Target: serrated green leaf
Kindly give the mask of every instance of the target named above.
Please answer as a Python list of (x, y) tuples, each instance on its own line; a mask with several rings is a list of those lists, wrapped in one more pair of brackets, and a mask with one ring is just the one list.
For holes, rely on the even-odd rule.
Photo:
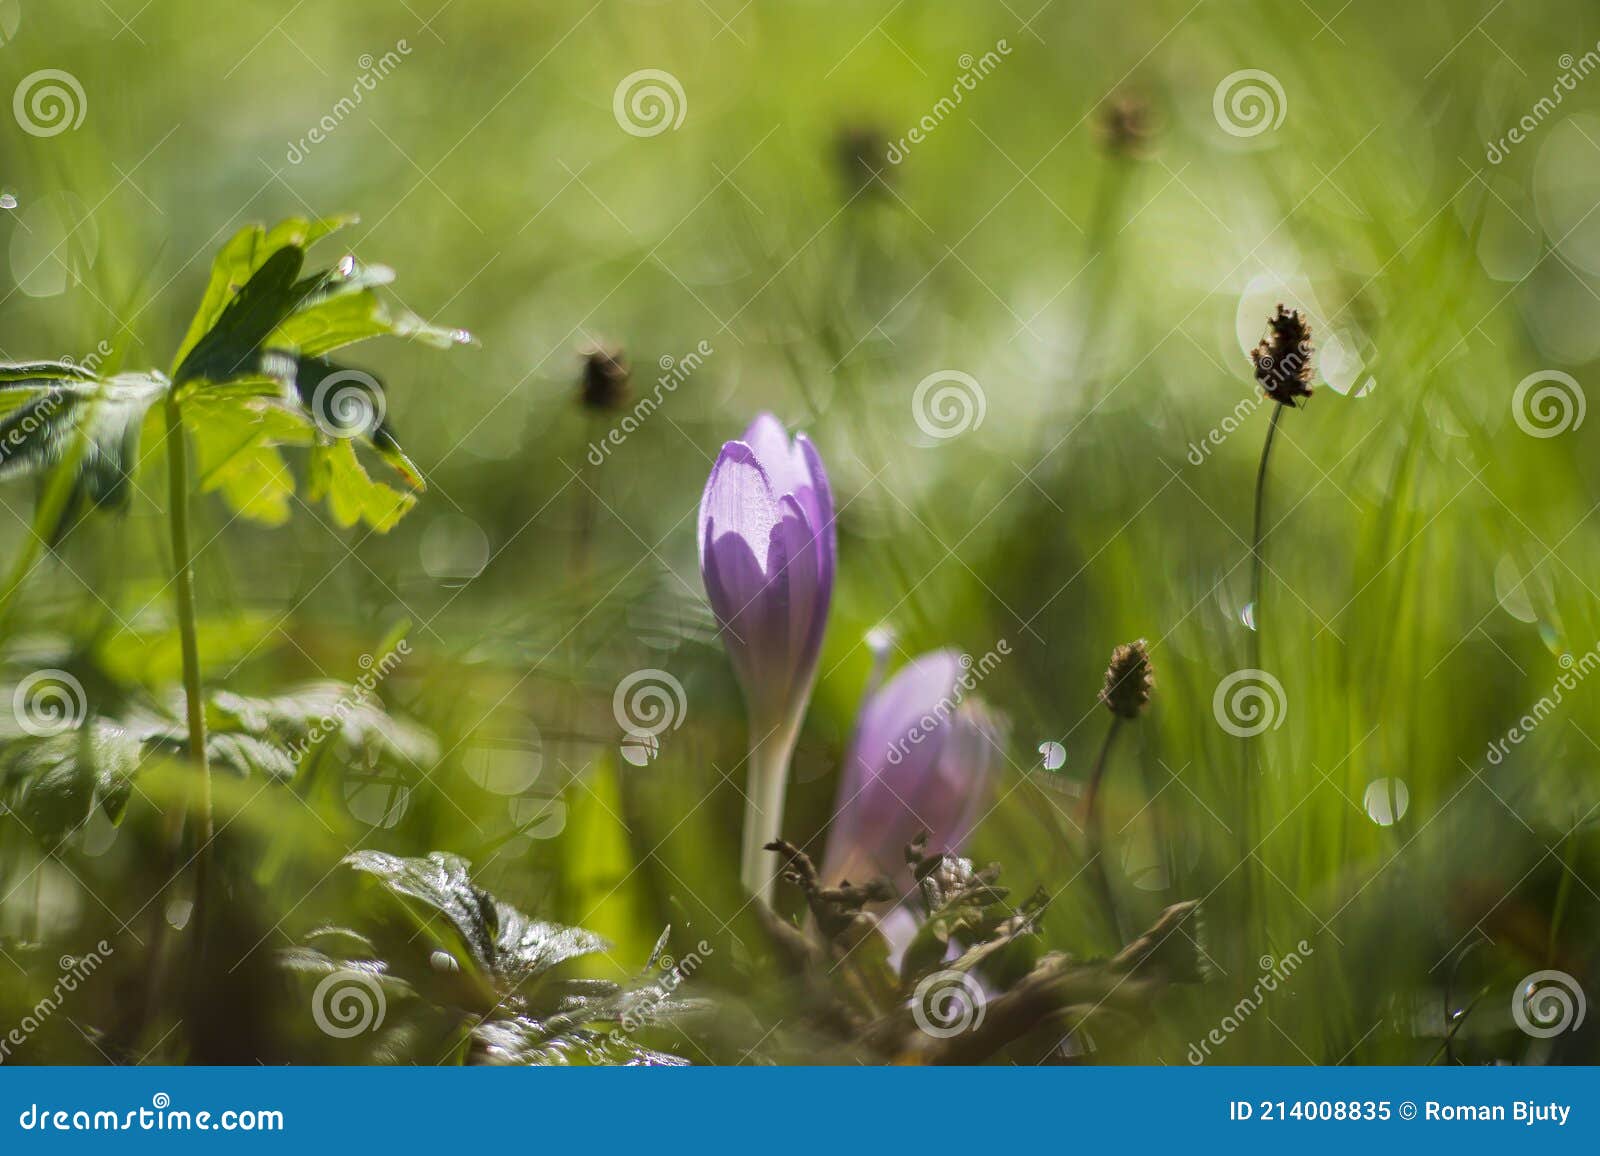
[(113, 822), (119, 821), (144, 757), (143, 738), (132, 730), (103, 719), (95, 719), (78, 728), (46, 737), (20, 737), (7, 740), (0, 755), (0, 779), (7, 808), (16, 813), (36, 840), (54, 845), (83, 825), (97, 804)]
[(122, 505), (127, 501), (131, 470), (137, 459), (140, 429), (145, 413), (170, 387), (165, 378), (155, 374), (122, 374), (103, 381), (68, 363), (30, 363), (0, 366), (0, 478), (42, 472), (70, 459), (74, 466), (73, 490), (67, 506), (69, 515), (92, 505)]
[(322, 238), (356, 219), (352, 216), (341, 216), (313, 221), (300, 218), (292, 218), (279, 223), (269, 231), (258, 224), (251, 224), (240, 230), (227, 242), (214, 260), (208, 285), (202, 297), (201, 303), (173, 360), (173, 376), (177, 378), (179, 369), (199, 343), (217, 324), (227, 306), (263, 265), (281, 249), (291, 245), (303, 250)]
[(342, 439), (312, 447), (308, 468), (308, 497), (313, 501), (325, 500), (335, 522), (345, 528), (364, 522), (380, 533), (389, 531), (416, 503), (415, 495), (397, 490), (370, 477), (357, 459), (351, 439)]
[(431, 734), (416, 725), (387, 714), (371, 692), (363, 694), (358, 686), (328, 680), (307, 684), (283, 695), (261, 698), (220, 691), (213, 694), (207, 708), (208, 727), (215, 732), (246, 732), (291, 750), (313, 741), (337, 743), (341, 757), (368, 765), (383, 763), (404, 768), (427, 766), (438, 757), (438, 744)]
[(306, 414), (260, 397), (222, 396), (206, 391), (193, 394), (184, 402), (184, 421), (195, 450), (200, 492), (218, 492), (234, 512), (267, 525), (278, 525), (288, 520), (295, 488), (294, 475), (277, 447), (285, 445), (310, 445), (314, 435)]

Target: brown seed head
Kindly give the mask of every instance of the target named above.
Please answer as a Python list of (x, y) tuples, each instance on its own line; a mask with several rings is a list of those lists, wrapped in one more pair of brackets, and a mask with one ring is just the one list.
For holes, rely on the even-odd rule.
[(626, 356), (621, 348), (592, 345), (579, 352), (582, 362), (580, 385), (580, 402), (587, 409), (604, 412), (618, 409), (628, 397), (630, 370)]
[(1097, 123), (1099, 138), (1106, 152), (1117, 157), (1136, 157), (1144, 154), (1156, 127), (1149, 104), (1140, 97), (1129, 94), (1118, 94), (1107, 101), (1102, 107)]
[(1299, 310), (1288, 310), (1279, 303), (1273, 317), (1269, 318), (1269, 333), (1251, 354), (1256, 380), (1267, 397), (1292, 408), (1297, 406), (1295, 397), (1311, 397), (1312, 363), (1313, 349), (1309, 321)]
[(1104, 685), (1099, 696), (1101, 702), (1115, 715), (1129, 719), (1137, 718), (1147, 707), (1155, 685), (1146, 641), (1142, 639), (1115, 648), (1105, 675)]
[(880, 127), (870, 124), (843, 125), (834, 135), (833, 144), (834, 159), (847, 197), (854, 199), (858, 194), (865, 198), (886, 196), (893, 170), (888, 161), (889, 137)]

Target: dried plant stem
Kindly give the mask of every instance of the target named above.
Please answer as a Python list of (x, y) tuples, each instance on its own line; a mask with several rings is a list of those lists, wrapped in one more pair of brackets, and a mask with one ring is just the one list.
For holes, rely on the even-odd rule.
[(1085, 806), (1085, 831), (1089, 854), (1087, 866), (1093, 880), (1109, 927), (1117, 943), (1121, 942), (1120, 922), (1103, 857), (1104, 847), (1102, 815), (1099, 804), (1101, 787), (1108, 763), (1109, 752), (1124, 720), (1119, 716), (1113, 716), (1090, 773)]
[(192, 558), (189, 531), (189, 483), (187, 449), (179, 400), (170, 392), (165, 401), (166, 429), (169, 467), (168, 517), (173, 554), (174, 580), (180, 635), (190, 757), (199, 774), (197, 803), (194, 809), (197, 822), (195, 920), (198, 934), (205, 902), (210, 846), (213, 836), (213, 813), (203, 694), (199, 664)]
[[(1279, 423), (1285, 407), (1274, 403), (1256, 477), (1250, 564), (1250, 593), (1246, 667), (1253, 670), (1261, 669), (1261, 632), (1264, 621), (1262, 603), (1266, 494), (1270, 457)], [(1241, 850), (1246, 860), (1251, 856), (1253, 833), (1258, 827), (1261, 781), (1258, 753), (1246, 738), (1246, 777), (1241, 786), (1241, 797), (1239, 809)], [(1254, 870), (1247, 862), (1241, 873), (1244, 909), (1241, 929), (1248, 937), (1253, 918)]]
[(1254, 498), (1253, 530), (1251, 547), (1250, 612), (1250, 667), (1258, 669), (1260, 662), (1260, 629), (1262, 622), (1261, 600), (1264, 568), (1263, 547), (1266, 486), (1271, 451), (1284, 406), (1274, 405), (1257, 473)]

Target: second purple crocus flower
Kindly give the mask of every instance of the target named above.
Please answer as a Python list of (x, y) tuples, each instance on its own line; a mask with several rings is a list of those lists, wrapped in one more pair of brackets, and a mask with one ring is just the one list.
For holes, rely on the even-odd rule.
[(775, 860), (761, 848), (779, 836), (790, 758), (812, 690), (835, 577), (836, 551), (833, 498), (820, 457), (804, 434), (791, 441), (783, 425), (771, 414), (761, 414), (740, 439), (724, 444), (706, 485), (699, 513), (699, 557), (707, 594), (745, 697), (750, 734), (749, 775), (740, 874), (747, 891), (770, 903)]
[(904, 847), (923, 831), (930, 833), (929, 850), (955, 852), (965, 840), (981, 813), (1003, 738), (1004, 724), (979, 700), (968, 693), (975, 681), (967, 660), (953, 650), (939, 650), (914, 659), (864, 701), (841, 778), (822, 874), (829, 885), (845, 879), (858, 883), (885, 875), (907, 886)]

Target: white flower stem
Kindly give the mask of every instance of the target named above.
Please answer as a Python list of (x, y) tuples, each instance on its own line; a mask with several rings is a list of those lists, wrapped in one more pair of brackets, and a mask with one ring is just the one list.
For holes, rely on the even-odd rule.
[(741, 860), (741, 880), (746, 891), (770, 907), (776, 872), (780, 864), (780, 857), (763, 848), (781, 836), (783, 810), (791, 757), (799, 729), (798, 720), (787, 721), (751, 737)]

